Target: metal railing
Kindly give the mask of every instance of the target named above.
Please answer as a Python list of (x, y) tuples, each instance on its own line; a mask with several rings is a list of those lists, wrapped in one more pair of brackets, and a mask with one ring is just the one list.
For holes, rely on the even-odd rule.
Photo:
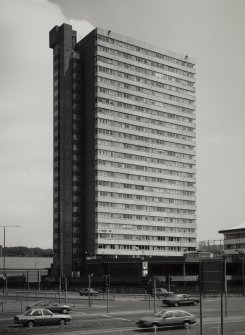
[(194, 328), (187, 329), (181, 328), (183, 329), (177, 329), (162, 327), (152, 327), (148, 328), (126, 328), (110, 329), (92, 330), (82, 331), (78, 334), (85, 335), (132, 335), (143, 334), (162, 335), (160, 334), (167, 335), (196, 335), (196, 329)]

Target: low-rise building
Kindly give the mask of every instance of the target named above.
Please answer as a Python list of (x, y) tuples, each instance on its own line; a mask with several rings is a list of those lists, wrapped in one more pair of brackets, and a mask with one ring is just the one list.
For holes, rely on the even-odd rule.
[(199, 241), (198, 244), (198, 251), (201, 252), (208, 252), (212, 254), (214, 258), (215, 257), (221, 257), (223, 254), (224, 247), (222, 238), (218, 240), (207, 240)]
[(11, 284), (15, 283), (21, 286), (25, 283), (29, 284), (30, 283), (37, 283), (41, 281), (44, 277), (48, 276), (50, 270), (53, 262), (53, 257), (11, 257), (5, 256), (7, 257), (0, 257), (0, 286), (2, 286), (2, 281), (5, 276), (8, 278), (8, 283), (11, 287)]
[(245, 252), (245, 222), (238, 225), (224, 230), (220, 230), (219, 233), (224, 234), (224, 255), (229, 255), (244, 254)]

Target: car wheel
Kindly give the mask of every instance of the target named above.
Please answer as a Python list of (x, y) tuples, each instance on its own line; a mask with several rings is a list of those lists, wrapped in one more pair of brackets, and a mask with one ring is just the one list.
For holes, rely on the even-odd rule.
[(179, 305), (178, 301), (177, 303), (176, 301), (173, 305), (175, 306), (173, 307), (178, 307)]
[(32, 321), (28, 321), (26, 325), (28, 326), (26, 327), (30, 327), (30, 328), (35, 326), (35, 323)]
[(184, 321), (184, 324), (183, 325), (185, 329), (189, 329), (190, 327), (190, 322), (188, 321)]
[(63, 311), (62, 312), (63, 314), (67, 314), (68, 312), (69, 311), (65, 308), (61, 310)]
[(197, 300), (196, 302), (195, 300), (193, 303), (194, 306), (197, 306), (198, 304)]
[(66, 325), (66, 320), (64, 319), (60, 319), (59, 322), (59, 324), (63, 326), (64, 325)]

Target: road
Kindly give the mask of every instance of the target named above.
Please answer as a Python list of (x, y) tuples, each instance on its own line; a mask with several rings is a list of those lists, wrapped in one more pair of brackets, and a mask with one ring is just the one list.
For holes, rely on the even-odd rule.
[[(109, 301), (109, 313), (107, 313), (107, 305), (105, 300), (97, 299), (93, 301), (92, 307), (88, 308), (88, 300), (85, 298), (78, 298), (75, 303), (70, 301), (73, 308), (71, 323), (65, 326), (39, 327), (32, 329), (21, 327), (13, 324), (13, 315), (20, 314), (20, 301), (9, 301), (4, 307), (4, 311), (0, 313), (0, 334), (54, 334), (79, 335), (91, 334), (126, 335), (137, 334), (135, 323), (140, 317), (153, 314), (153, 300), (149, 307), (149, 302), (142, 297), (131, 297), (129, 296), (125, 298), (119, 297), (112, 301)], [(245, 297), (229, 297), (227, 301), (227, 318), (225, 315), (225, 305), (224, 308), (224, 330), (223, 335), (240, 335), (245, 334)], [(208, 298), (203, 301), (203, 335), (221, 335), (220, 322), (220, 299), (216, 297), (212, 298)], [(184, 330), (158, 331), (158, 334), (165, 333), (163, 334), (180, 335), (184, 334), (195, 335), (200, 335), (200, 325), (198, 324), (188, 331)], [(186, 306), (182, 308), (196, 315), (199, 321), (199, 306)], [(169, 309), (169, 307), (164, 307), (159, 299), (156, 302), (156, 309)], [(175, 310), (175, 307), (170, 308)]]

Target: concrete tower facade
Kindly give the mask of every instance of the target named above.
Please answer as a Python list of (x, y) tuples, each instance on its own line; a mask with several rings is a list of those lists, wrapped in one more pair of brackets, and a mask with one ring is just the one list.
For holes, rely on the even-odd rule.
[(196, 250), (196, 198), (195, 105), (195, 62), (190, 57), (180, 55), (98, 28), (94, 30), (80, 41), (76, 42), (76, 33), (70, 25), (64, 24), (50, 31), (50, 46), (53, 50), (54, 66), (54, 271), (57, 275), (79, 276), (85, 257), (104, 258), (136, 258), (142, 255), (151, 257), (172, 256), (180, 256), (185, 251)]

